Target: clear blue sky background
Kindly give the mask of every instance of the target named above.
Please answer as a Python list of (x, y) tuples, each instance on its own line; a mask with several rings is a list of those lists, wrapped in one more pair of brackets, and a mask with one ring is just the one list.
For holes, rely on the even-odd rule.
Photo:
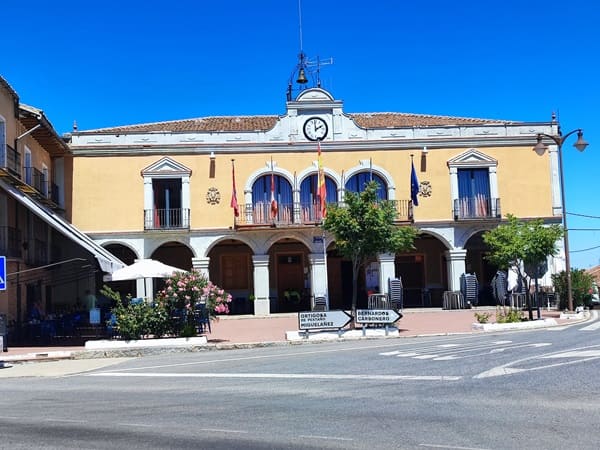
[[(571, 213), (599, 217), (600, 125), (598, 115), (600, 107), (600, 7), (593, 0), (499, 1), (344, 1), (302, 0), (302, 48), (309, 57), (334, 58), (334, 65), (322, 67), (322, 85), (344, 102), (346, 112), (406, 112), (528, 121), (550, 121), (552, 111), (558, 111), (564, 133), (582, 127), (591, 146), (582, 154), (573, 149), (574, 135), (564, 144), (564, 157), (567, 209)], [(3, 2), (1, 9), (2, 25), (0, 72), (19, 94), (22, 102), (43, 109), (60, 134), (71, 131), (74, 119), (81, 129), (217, 115), (281, 114), (285, 112), (285, 90), (300, 49), (298, 0), (147, 1), (117, 1), (33, 0), (25, 2)], [(600, 219), (568, 215), (572, 266), (585, 269), (600, 263)]]

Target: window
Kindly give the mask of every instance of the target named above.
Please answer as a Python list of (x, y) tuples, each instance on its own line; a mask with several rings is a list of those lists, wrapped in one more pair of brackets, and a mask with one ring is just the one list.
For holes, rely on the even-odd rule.
[[(307, 176), (302, 182), (300, 188), (300, 199), (302, 214), (302, 222), (313, 222), (321, 220), (320, 201), (318, 190), (318, 174)], [(334, 181), (325, 175), (326, 199), (325, 198), (326, 203), (337, 203), (337, 187)]]
[(459, 205), (460, 203), (461, 216), (466, 217), (487, 217), (490, 213), (490, 195), (489, 172), (487, 168), (485, 169), (458, 169)]
[[(269, 174), (262, 176), (255, 181), (252, 188), (252, 198), (254, 218), (254, 223), (263, 223), (268, 222), (271, 217), (279, 221), (292, 222), (293, 200), (292, 188), (287, 179), (282, 176)], [(274, 183), (273, 191), (277, 207), (273, 211), (271, 203), (271, 180), (273, 177)]]
[(498, 196), (497, 171), (498, 161), (474, 149), (470, 150), (448, 161), (450, 178), (451, 196), (453, 204), (454, 219), (500, 218), (501, 214), (500, 209), (500, 200)]
[(144, 182), (144, 229), (149, 230), (155, 229), (190, 228), (190, 182), (191, 170), (172, 159), (165, 157), (146, 168), (142, 170), (142, 174)]
[(382, 178), (378, 175), (370, 172), (361, 172), (354, 175), (346, 182), (345, 189), (352, 192), (357, 193), (364, 191), (365, 187), (371, 180), (376, 181), (378, 185), (377, 196), (378, 200), (387, 200), (387, 188), (386, 184)]
[(2, 116), (0, 116), (0, 167), (7, 167), (7, 158), (6, 137), (6, 124)]

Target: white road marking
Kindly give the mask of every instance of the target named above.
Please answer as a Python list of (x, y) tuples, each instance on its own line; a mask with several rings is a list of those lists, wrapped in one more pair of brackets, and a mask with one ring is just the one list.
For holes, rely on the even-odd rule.
[(57, 418), (45, 418), (44, 420), (48, 422), (55, 422), (74, 423), (86, 423), (86, 420), (67, 419)]
[(200, 428), (200, 431), (223, 433), (248, 434), (248, 431), (238, 430), (227, 429), (213, 428), (212, 428)]
[(415, 352), (399, 352), (394, 356), (401, 357), (413, 357), (419, 355), (419, 353)]
[[(304, 351), (281, 353), (270, 355), (264, 355), (241, 357), (226, 358), (180, 363), (158, 365), (127, 368), (119, 369), (122, 371), (132, 371), (171, 367), (181, 367), (208, 364), (226, 362), (252, 360), (280, 358), (287, 358), (295, 356), (303, 356), (315, 354), (334, 353), (349, 351), (378, 349), (380, 348), (401, 347), (414, 346), (414, 341), (400, 343), (396, 342), (391, 344), (389, 343), (377, 345), (359, 345), (350, 347), (338, 348), (333, 348), (325, 350)], [(436, 341), (444, 341), (453, 340), (458, 341), (471, 339), (471, 336), (458, 336), (451, 338), (445, 337), (433, 340), (428, 344), (433, 346)]]
[(446, 449), (465, 450), (490, 450), (490, 449), (475, 447), (452, 446), (449, 445), (431, 444), (427, 444), (423, 443), (418, 445), (422, 447), (439, 448)]
[(547, 355), (540, 357), (546, 359), (549, 358), (579, 358), (600, 357), (600, 350), (585, 350), (583, 351), (570, 351), (562, 353)]
[(600, 321), (597, 321), (593, 323), (592, 324), (579, 329), (581, 331), (594, 331), (600, 329)]
[(299, 435), (298, 437), (302, 438), (317, 439), (326, 440), (347, 441), (352, 441), (355, 440), (351, 438), (337, 437), (331, 436), (311, 435)]
[(414, 356), (414, 359), (431, 359), (439, 357), (439, 355), (435, 354), (424, 354), (426, 355), (422, 355)]
[(353, 374), (289, 374), (267, 373), (170, 373), (148, 372), (141, 373), (121, 372), (100, 372), (84, 375), (92, 377), (128, 377), (133, 378), (137, 377), (158, 378), (211, 378), (264, 379), (312, 379), (335, 380), (356, 380), (379, 381), (456, 381), (462, 379), (462, 376), (451, 376), (447, 375), (433, 376), (407, 375), (375, 375)]
[[(547, 354), (533, 356), (520, 359), (488, 370), (474, 376), (474, 378), (485, 378), (512, 374), (522, 372), (540, 370), (557, 367), (581, 363), (598, 359), (600, 358), (600, 345), (593, 345), (569, 350), (565, 350)], [(510, 367), (521, 363), (554, 358), (576, 358), (578, 359), (563, 362), (524, 368)]]
[(461, 345), (459, 344), (443, 344), (436, 346), (442, 348), (447, 348), (458, 347)]

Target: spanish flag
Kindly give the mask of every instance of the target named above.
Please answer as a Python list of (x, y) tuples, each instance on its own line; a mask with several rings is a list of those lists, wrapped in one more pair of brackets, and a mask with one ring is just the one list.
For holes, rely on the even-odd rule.
[(320, 141), (317, 141), (318, 151), (318, 194), (320, 205), (320, 214), (322, 220), (326, 217), (326, 187), (325, 176), (321, 156), (321, 152)]

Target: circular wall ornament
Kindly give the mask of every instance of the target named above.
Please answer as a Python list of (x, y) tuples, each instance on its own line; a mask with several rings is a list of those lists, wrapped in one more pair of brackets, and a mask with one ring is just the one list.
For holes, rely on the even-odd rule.
[(220, 203), (220, 199), (221, 197), (219, 192), (217, 188), (213, 187), (210, 187), (207, 192), (206, 196), (206, 200), (208, 204), (215, 205)]

